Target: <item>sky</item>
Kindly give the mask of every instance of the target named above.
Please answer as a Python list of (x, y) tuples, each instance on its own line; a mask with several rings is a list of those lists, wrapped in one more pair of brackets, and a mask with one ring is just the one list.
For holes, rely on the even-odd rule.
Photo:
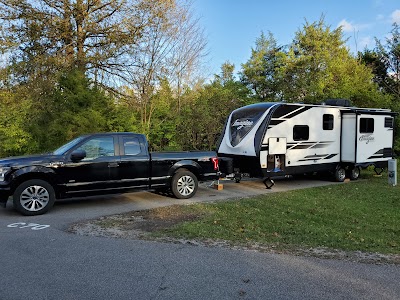
[(193, 0), (193, 13), (199, 20), (201, 26), (203, 27), (208, 44), (208, 55), (206, 59), (206, 70), (211, 74), (219, 73), (221, 65), (227, 61), (234, 64), (236, 73), (240, 70), (241, 64), (246, 62), (251, 56), (251, 48), (255, 46), (255, 42), (262, 32), (271, 32), (279, 45), (286, 45), (291, 43), (296, 32), (302, 28), (306, 21), (311, 24), (324, 16), (325, 23), (334, 29), (341, 25), (344, 37), (348, 38), (347, 45), (352, 52), (363, 51), (366, 47), (372, 50), (375, 46), (375, 37), (384, 42), (389, 35), (394, 22), (400, 23), (400, 0), (296, 0)]

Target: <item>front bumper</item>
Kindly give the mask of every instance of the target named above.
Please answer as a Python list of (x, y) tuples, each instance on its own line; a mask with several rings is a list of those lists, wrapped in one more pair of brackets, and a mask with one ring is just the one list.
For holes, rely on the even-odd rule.
[(5, 205), (10, 195), (11, 197), (11, 192), (10, 188), (8, 184), (3, 182), (4, 183), (0, 183), (0, 206), (5, 206)]

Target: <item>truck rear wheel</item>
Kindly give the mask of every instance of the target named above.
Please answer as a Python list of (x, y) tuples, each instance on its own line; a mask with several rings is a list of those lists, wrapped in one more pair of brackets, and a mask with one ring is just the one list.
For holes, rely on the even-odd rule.
[(46, 213), (54, 204), (55, 200), (55, 192), (53, 187), (47, 182), (43, 180), (38, 179), (34, 179), (23, 182), (19, 185), (15, 191), (13, 197), (13, 202), (14, 208), (22, 214), (28, 216), (38, 215)]
[(186, 199), (190, 198), (195, 195), (196, 192), (198, 187), (198, 181), (196, 177), (192, 172), (185, 170), (181, 170), (174, 174), (171, 185), (172, 192), (176, 198), (181, 199)]

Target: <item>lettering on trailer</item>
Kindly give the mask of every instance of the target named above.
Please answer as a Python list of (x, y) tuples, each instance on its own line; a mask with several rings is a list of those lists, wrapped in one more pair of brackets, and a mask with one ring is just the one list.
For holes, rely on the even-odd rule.
[(12, 228), (18, 228), (22, 229), (25, 228), (29, 228), (32, 230), (38, 230), (45, 229), (50, 227), (50, 225), (43, 225), (34, 223), (16, 222), (18, 223), (14, 223), (7, 225), (7, 227)]
[(248, 120), (242, 121), (237, 120), (233, 123), (232, 127), (237, 127), (236, 130), (239, 130), (246, 126), (251, 126), (253, 125), (253, 121)]
[(359, 141), (362, 142), (366, 142), (366, 144), (369, 144), (369, 142), (374, 142), (374, 136), (372, 135), (362, 135), (359, 137)]

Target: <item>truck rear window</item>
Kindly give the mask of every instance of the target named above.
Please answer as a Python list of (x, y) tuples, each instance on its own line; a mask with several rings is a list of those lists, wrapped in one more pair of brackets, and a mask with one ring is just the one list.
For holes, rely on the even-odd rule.
[(123, 139), (124, 151), (124, 155), (138, 155), (140, 152), (141, 154), (141, 149), (139, 139), (134, 137), (124, 137)]

